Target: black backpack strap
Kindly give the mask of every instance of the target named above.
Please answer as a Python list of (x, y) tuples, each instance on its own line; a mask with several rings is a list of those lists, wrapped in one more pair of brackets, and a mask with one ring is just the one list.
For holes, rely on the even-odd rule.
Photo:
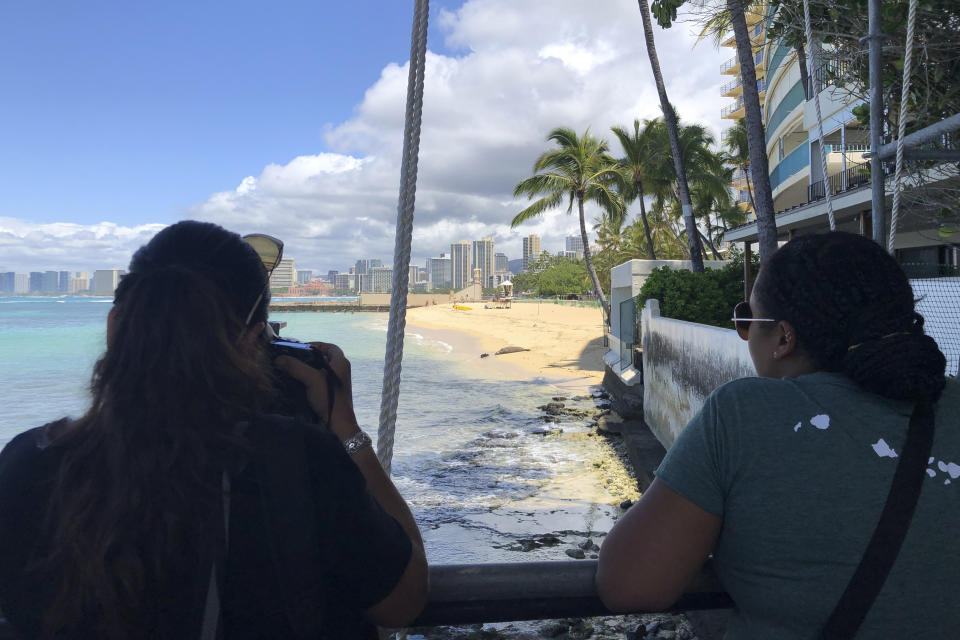
[(908, 530), (922, 489), (933, 441), (934, 429), (934, 416), (932, 403), (920, 401), (914, 408), (910, 420), (907, 435), (882, 514), (867, 548), (854, 574), (824, 628), (821, 637), (828, 640), (850, 639), (855, 635), (879, 593), (897, 557)]
[(288, 618), (297, 638), (320, 638), (323, 619), (324, 595), (322, 588), (322, 569), (318, 527), (305, 447), (301, 425), (279, 420), (277, 424), (257, 424), (251, 431), (251, 442), (257, 451), (258, 476), (261, 480), (261, 504), (267, 519), (274, 563), (277, 569)]

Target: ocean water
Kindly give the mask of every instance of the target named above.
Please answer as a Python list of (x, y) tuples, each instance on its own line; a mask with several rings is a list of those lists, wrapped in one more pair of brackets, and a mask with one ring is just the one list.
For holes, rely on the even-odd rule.
[[(546, 436), (539, 407), (558, 395), (572, 396), (570, 388), (561, 390), (542, 380), (503, 380), (484, 372), (446, 343), (408, 330), (405, 344), (393, 466), (394, 480), (411, 505), (423, 533), (431, 562), (526, 561), (564, 556), (559, 548), (517, 553), (517, 541), (539, 534), (555, 533), (567, 543), (607, 530), (618, 512), (611, 499), (597, 501), (595, 492), (579, 493), (579, 484), (564, 488), (566, 479), (581, 476), (596, 458), (598, 438), (588, 438), (589, 424), (584, 418), (563, 421), (564, 437)], [(90, 401), (87, 388), (93, 364), (104, 348), (106, 319), (111, 300), (107, 298), (0, 298), (0, 447), (20, 431), (66, 415), (80, 415)], [(306, 340), (320, 340), (340, 344), (352, 364), (354, 400), (360, 424), (374, 437), (377, 431), (387, 322), (387, 314), (357, 313), (274, 313), (270, 318), (288, 323), (281, 335)], [(596, 406), (586, 394), (566, 405), (588, 409)]]

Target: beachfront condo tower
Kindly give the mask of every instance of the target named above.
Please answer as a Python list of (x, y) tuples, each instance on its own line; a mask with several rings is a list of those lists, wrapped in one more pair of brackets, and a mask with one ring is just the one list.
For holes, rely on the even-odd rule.
[(539, 256), (541, 251), (540, 246), (540, 236), (532, 234), (523, 238), (523, 249), (522, 253), (523, 265), (523, 271), (527, 270), (530, 262)]
[(472, 242), (472, 269), (480, 269), (481, 273), (481, 277), (479, 281), (486, 287), (489, 278), (494, 272), (494, 240), (490, 237)]
[(471, 242), (464, 240), (451, 245), (451, 265), (452, 287), (455, 291), (463, 288), (470, 284), (472, 277)]

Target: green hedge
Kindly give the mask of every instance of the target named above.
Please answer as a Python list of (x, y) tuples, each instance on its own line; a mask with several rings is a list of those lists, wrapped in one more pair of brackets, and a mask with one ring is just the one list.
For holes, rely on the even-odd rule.
[[(688, 270), (673, 270), (668, 267), (662, 267), (653, 271), (643, 284), (638, 299), (638, 305), (641, 310), (647, 300), (653, 298), (659, 300), (661, 314), (667, 317), (725, 328), (734, 328), (731, 321), (733, 306), (744, 299), (743, 254), (734, 254), (732, 263), (720, 269), (708, 269), (703, 272), (695, 273)], [(755, 258), (753, 273), (757, 273), (758, 265)]]

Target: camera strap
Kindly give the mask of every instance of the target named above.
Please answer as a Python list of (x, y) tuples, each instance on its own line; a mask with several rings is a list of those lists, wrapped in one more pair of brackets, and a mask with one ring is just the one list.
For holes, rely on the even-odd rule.
[(821, 633), (822, 640), (836, 640), (853, 638), (880, 592), (897, 557), (912, 520), (925, 478), (934, 435), (934, 415), (932, 403), (922, 400), (916, 404), (911, 415), (906, 438), (882, 514), (867, 548), (856, 570)]
[[(221, 564), (225, 564), (229, 542), (229, 524), (231, 493), (230, 477), (224, 469), (222, 476), (223, 541), (223, 545), (215, 544), (206, 599), (202, 621), (200, 640), (217, 640), (220, 629), (220, 618), (221, 608), (217, 558), (222, 559)], [(222, 545), (222, 552), (217, 551)]]

